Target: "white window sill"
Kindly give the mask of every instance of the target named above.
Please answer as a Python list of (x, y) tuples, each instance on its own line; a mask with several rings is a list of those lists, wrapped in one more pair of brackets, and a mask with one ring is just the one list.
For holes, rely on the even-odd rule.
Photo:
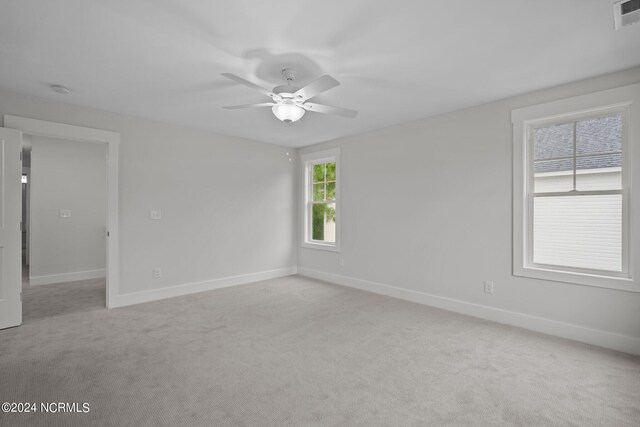
[(302, 245), (303, 248), (314, 249), (329, 251), (336, 252), (340, 252), (340, 249), (338, 244), (327, 244), (312, 242), (303, 242)]
[(640, 287), (631, 277), (621, 276), (612, 276), (555, 270), (545, 268), (528, 266), (529, 267), (515, 267), (513, 274), (515, 276), (546, 280), (588, 286), (619, 290), (640, 293)]

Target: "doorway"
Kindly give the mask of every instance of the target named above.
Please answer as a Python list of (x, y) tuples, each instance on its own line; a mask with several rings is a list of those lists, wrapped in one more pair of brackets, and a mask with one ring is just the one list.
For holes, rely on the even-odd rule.
[(24, 136), (23, 144), (23, 322), (71, 312), (93, 310), (106, 307), (106, 148), (104, 144), (96, 144), (39, 136)]
[(21, 230), (21, 248), (22, 284), (23, 288), (28, 287), (29, 283), (29, 273), (28, 269), (29, 261), (29, 255), (28, 234), (30, 199), (29, 191), (30, 169), (30, 150), (23, 150), (23, 157), (21, 182), (22, 188), (22, 205)]
[[(5, 115), (4, 120), (5, 127), (22, 131), (23, 143), (32, 144), (34, 139), (58, 140), (84, 147), (93, 147), (101, 150), (106, 161), (102, 178), (106, 183), (104, 195), (103, 225), (99, 232), (102, 239), (102, 259), (107, 261), (102, 268), (91, 268), (78, 271), (70, 271), (71, 277), (64, 271), (57, 282), (52, 278), (56, 273), (39, 275), (33, 271), (36, 254), (33, 239), (35, 234), (34, 223), (28, 219), (23, 227), (26, 235), (24, 265), (28, 268), (30, 278), (29, 289), (34, 289), (34, 276), (37, 282), (36, 286), (48, 283), (68, 282), (68, 279), (92, 280), (97, 279), (102, 280), (104, 289), (101, 304), (109, 308), (117, 305), (118, 291), (118, 172), (118, 152), (120, 137), (119, 133), (15, 116)], [(33, 220), (35, 208), (31, 203), (34, 199), (34, 183), (37, 187), (37, 174), (34, 181), (34, 172), (38, 166), (34, 162), (34, 154), (31, 148), (28, 158), (29, 168), (26, 179), (25, 193), (29, 193), (29, 197), (23, 207)], [(65, 219), (70, 226), (70, 219), (74, 217), (74, 210), (68, 206), (59, 206), (55, 211), (58, 228), (54, 226), (49, 229), (64, 234)], [(82, 252), (74, 260), (87, 261), (88, 254)], [(49, 207), (49, 215), (53, 208)]]

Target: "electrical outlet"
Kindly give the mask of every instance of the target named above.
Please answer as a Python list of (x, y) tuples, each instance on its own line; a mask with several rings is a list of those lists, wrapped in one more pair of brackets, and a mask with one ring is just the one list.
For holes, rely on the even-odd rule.
[(60, 215), (59, 213), (60, 218), (70, 218), (71, 216), (71, 210), (69, 209), (60, 209)]
[(162, 276), (162, 269), (159, 267), (157, 267), (153, 269), (153, 278), (156, 279), (161, 278)]
[(489, 294), (493, 294), (494, 292), (494, 282), (492, 281), (484, 281), (484, 292)]
[(345, 258), (341, 257), (339, 259), (339, 265), (343, 267), (344, 267), (344, 259)]
[(160, 210), (151, 210), (150, 213), (150, 219), (153, 220), (159, 220), (162, 218), (162, 214)]

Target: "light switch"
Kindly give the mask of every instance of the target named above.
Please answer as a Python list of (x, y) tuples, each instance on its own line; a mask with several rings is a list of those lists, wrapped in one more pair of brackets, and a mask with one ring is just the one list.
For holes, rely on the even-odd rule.
[(162, 216), (161, 211), (159, 210), (151, 210), (150, 213), (150, 219), (153, 220), (160, 220)]
[(71, 210), (69, 209), (60, 209), (60, 215), (59, 213), (60, 218), (70, 218), (71, 216)]

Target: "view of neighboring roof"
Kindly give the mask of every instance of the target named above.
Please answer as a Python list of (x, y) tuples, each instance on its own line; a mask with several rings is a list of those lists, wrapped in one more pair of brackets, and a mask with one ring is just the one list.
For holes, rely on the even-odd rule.
[(543, 127), (534, 129), (534, 173), (558, 172), (573, 170), (574, 154), (574, 141), (575, 149), (576, 166), (578, 170), (621, 167), (622, 135), (622, 118), (620, 114), (609, 116), (601, 117)]

